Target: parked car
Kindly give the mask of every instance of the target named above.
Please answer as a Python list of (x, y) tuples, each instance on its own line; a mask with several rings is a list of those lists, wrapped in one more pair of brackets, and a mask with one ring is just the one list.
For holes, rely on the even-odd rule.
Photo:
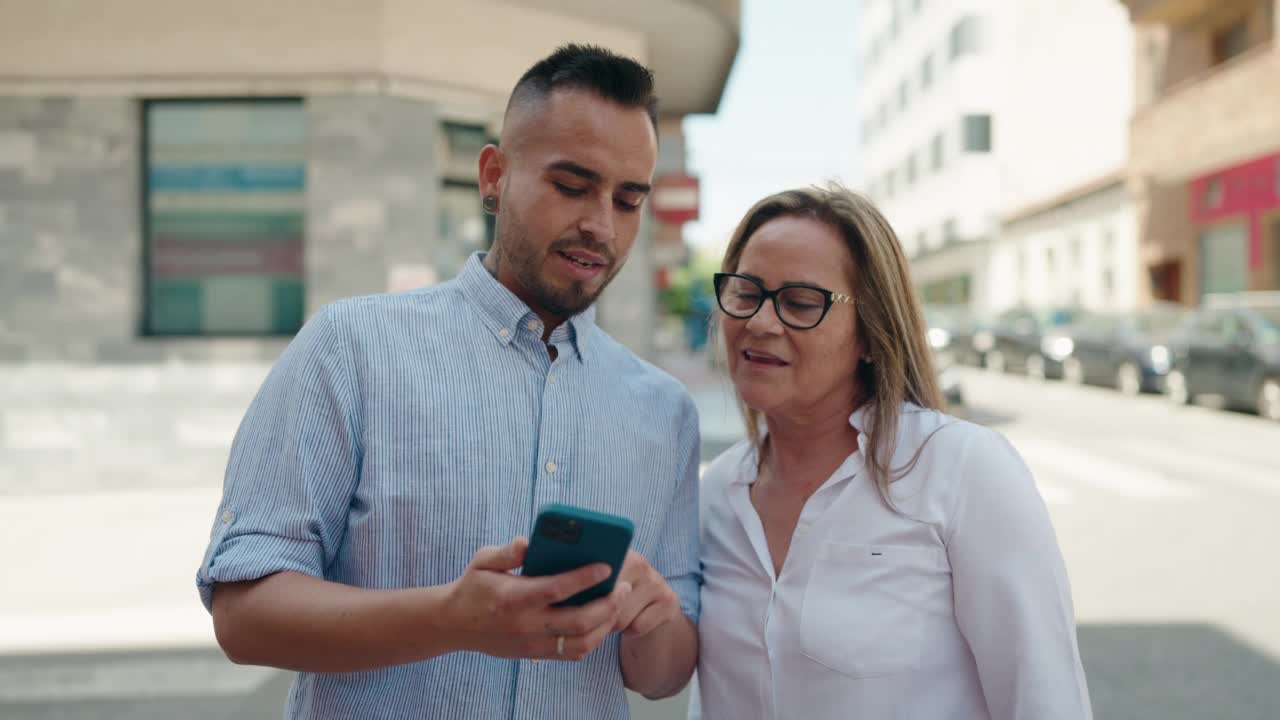
[(1062, 361), (1070, 352), (1069, 343), (1060, 338), (1049, 337), (1054, 331), (1085, 318), (1084, 310), (1076, 307), (1062, 307), (1047, 309), (1016, 307), (997, 315), (990, 331), (990, 347), (985, 354), (985, 366), (998, 372), (1021, 371), (1032, 377), (1047, 378), (1062, 378)]
[(950, 307), (952, 316), (950, 328), (952, 343), (957, 362), (981, 368), (985, 365), (986, 353), (992, 346), (991, 331), (993, 320), (990, 316), (976, 312), (969, 307)]
[(1280, 421), (1280, 293), (1239, 293), (1229, 295), (1207, 296), (1203, 305), (1172, 344), (1172, 367), (1165, 381), (1165, 394), (1176, 404), (1185, 404), (1201, 394), (1219, 396), (1227, 407), (1253, 410), (1267, 419)]
[(1063, 378), (1069, 382), (1111, 386), (1128, 395), (1136, 395), (1142, 392), (1160, 392), (1163, 388), (1164, 379), (1171, 367), (1170, 340), (1190, 314), (1184, 306), (1167, 303), (1158, 303), (1136, 310), (1127, 312), (1087, 315), (1081, 320), (1046, 335), (1041, 349), (1059, 353)]
[(935, 367), (938, 376), (939, 386), (948, 404), (958, 406), (963, 404), (963, 391), (955, 367), (958, 361), (957, 342), (954, 330), (957, 326), (956, 322), (960, 315), (955, 309), (945, 306), (926, 306), (924, 310), (926, 321), (928, 325), (928, 340), (934, 355)]

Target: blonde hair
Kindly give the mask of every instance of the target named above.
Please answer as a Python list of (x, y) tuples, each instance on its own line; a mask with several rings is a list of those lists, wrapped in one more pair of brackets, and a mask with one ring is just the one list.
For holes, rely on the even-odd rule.
[[(904, 468), (889, 467), (897, 441), (901, 409), (904, 401), (926, 408), (942, 410), (944, 405), (937, 383), (922, 307), (912, 287), (907, 260), (893, 229), (868, 199), (833, 183), (826, 188), (812, 187), (781, 192), (761, 200), (745, 216), (733, 234), (721, 267), (724, 272), (736, 272), (746, 246), (756, 231), (771, 220), (783, 217), (805, 217), (832, 227), (845, 239), (853, 261), (852, 294), (856, 302), (856, 331), (867, 349), (856, 370), (858, 393), (850, 402), (867, 405), (872, 417), (865, 445), (866, 467), (883, 500), (893, 508), (889, 485), (914, 465), (920, 454), (919, 450)], [(760, 438), (760, 412), (747, 407), (739, 394), (738, 401), (760, 468), (769, 454), (769, 437)]]

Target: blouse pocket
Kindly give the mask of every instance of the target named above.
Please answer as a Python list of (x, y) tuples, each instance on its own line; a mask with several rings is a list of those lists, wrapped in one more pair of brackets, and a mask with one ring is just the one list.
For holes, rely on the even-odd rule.
[(852, 677), (871, 677), (895, 674), (916, 669), (920, 665), (925, 611), (923, 604), (933, 577), (944, 570), (939, 549), (924, 547), (881, 545), (859, 545), (825, 542), (820, 549), (805, 590), (801, 615), (801, 649), (805, 656), (831, 669)]

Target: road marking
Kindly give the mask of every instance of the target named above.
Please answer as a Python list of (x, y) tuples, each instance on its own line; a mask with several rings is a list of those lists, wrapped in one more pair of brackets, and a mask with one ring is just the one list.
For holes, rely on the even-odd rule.
[(1280, 497), (1280, 469), (1274, 469), (1220, 455), (1211, 456), (1186, 450), (1172, 445), (1157, 445), (1148, 442), (1126, 445), (1126, 451), (1131, 452), (1154, 465), (1175, 465), (1179, 470), (1207, 483), (1224, 483), (1273, 496)]
[(36, 655), (141, 650), (201, 649), (217, 647), (209, 614), (195, 601), (180, 607), (136, 607), (36, 614), (20, 612), (0, 614), (0, 658), (21, 655)]
[(1005, 434), (1031, 467), (1049, 470), (1055, 478), (1064, 479), (1130, 498), (1146, 500), (1163, 499), (1186, 500), (1202, 494), (1198, 489), (1170, 478), (1166, 473), (1119, 461), (1040, 437), (1016, 431)]

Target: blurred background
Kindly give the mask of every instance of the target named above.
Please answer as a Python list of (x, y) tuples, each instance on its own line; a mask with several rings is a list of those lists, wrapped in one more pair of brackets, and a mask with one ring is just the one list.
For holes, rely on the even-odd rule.
[[(564, 42), (593, 42), (636, 57), (654, 68), (664, 109), (656, 186), (636, 249), (599, 307), (607, 331), (687, 383), (700, 408), (706, 461), (742, 437), (730, 387), (713, 359), (711, 278), (735, 223), (758, 198), (788, 187), (836, 179), (872, 197), (897, 229), (926, 309), (941, 379), (954, 413), (1005, 432), (1028, 461), (1052, 514), (1073, 583), (1080, 639), (1097, 718), (1280, 718), (1280, 230), (1280, 14), (1277, 0), (590, 0), (225, 0), (0, 0), (0, 557), (0, 718), (279, 718), (290, 674), (226, 663), (193, 588), (235, 427), (270, 365), (309, 314), (336, 298), (429, 285), (449, 278), (491, 235), (476, 189), (476, 153), (497, 136), (509, 87), (530, 64)], [(685, 696), (659, 703), (634, 700), (636, 718), (683, 718)]]

